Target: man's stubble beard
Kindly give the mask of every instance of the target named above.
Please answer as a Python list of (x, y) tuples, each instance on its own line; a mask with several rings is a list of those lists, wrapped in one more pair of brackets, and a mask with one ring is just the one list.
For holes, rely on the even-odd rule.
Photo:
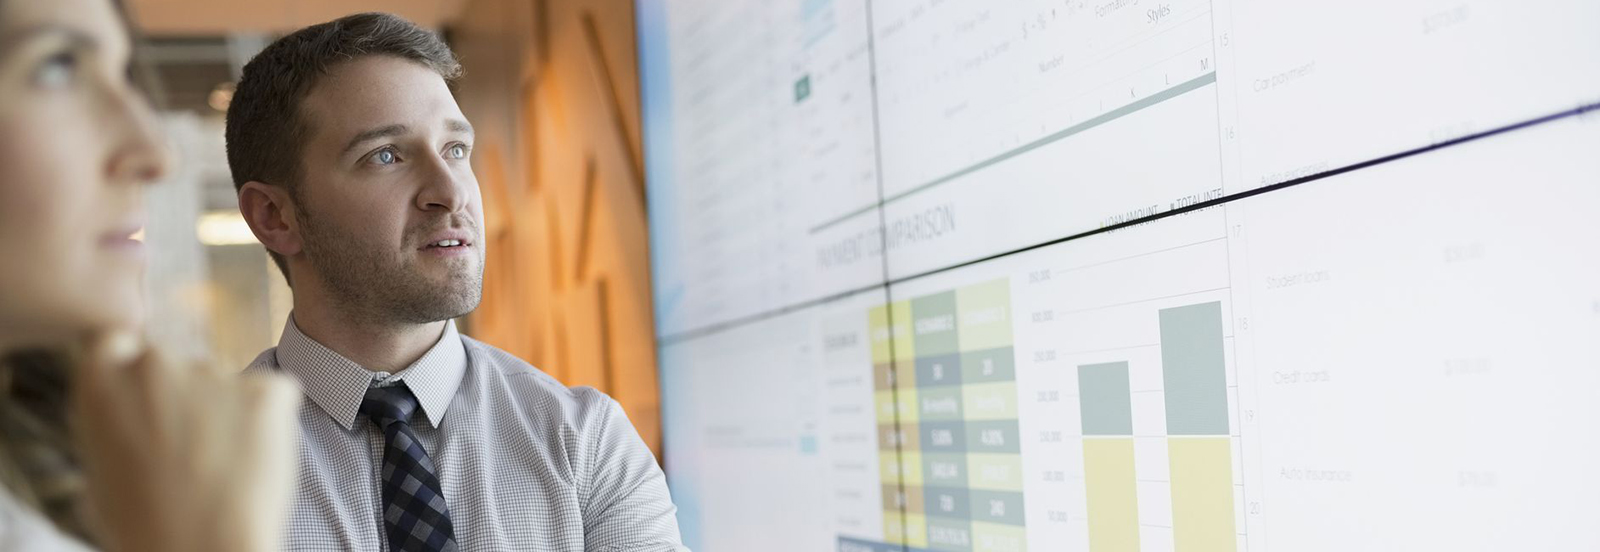
[[(473, 246), (477, 253), (475, 270), (470, 265), (472, 257), (460, 257), (446, 260), (451, 266), (450, 277), (442, 282), (431, 281), (399, 251), (391, 250), (390, 246), (364, 242), (360, 238), (316, 221), (297, 212), (307, 258), (338, 308), (347, 315), (370, 322), (420, 324), (456, 318), (474, 310), (481, 300), (485, 250), (476, 225), (468, 219), (456, 218), (457, 226), (474, 233)], [(437, 224), (408, 229), (404, 244), (413, 245), (415, 234), (438, 231), (449, 227), (448, 221)]]

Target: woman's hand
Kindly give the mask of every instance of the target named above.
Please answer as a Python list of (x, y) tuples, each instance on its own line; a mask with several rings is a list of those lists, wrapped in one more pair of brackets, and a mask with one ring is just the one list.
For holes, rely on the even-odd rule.
[(278, 375), (244, 375), (215, 367), (177, 362), (127, 334), (113, 333), (97, 338), (73, 383), (72, 428), (87, 478), (89, 503), (104, 547), (118, 552), (223, 550), (256, 551), (278, 550), (296, 474), (299, 390), (292, 380)]

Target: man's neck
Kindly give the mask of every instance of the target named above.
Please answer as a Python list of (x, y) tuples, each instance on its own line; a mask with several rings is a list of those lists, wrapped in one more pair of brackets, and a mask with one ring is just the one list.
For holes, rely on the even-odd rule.
[(369, 370), (393, 373), (401, 371), (419, 359), (435, 345), (442, 336), (448, 321), (413, 324), (375, 321), (340, 311), (332, 302), (306, 299), (296, 292), (292, 317), (297, 327), (303, 334), (344, 357)]

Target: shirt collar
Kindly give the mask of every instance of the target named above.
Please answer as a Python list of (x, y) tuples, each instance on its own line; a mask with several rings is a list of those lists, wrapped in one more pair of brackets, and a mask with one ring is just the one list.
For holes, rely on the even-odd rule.
[[(291, 314), (276, 350), (278, 365), (299, 379), (308, 398), (348, 430), (352, 429), (367, 389), (373, 384), (375, 372), (364, 368), (302, 333), (298, 328)], [(398, 380), (412, 391), (430, 424), (435, 428), (439, 426), (464, 375), (467, 365), (465, 348), (453, 320), (447, 322), (439, 341), (415, 362), (396, 374), (391, 380)]]

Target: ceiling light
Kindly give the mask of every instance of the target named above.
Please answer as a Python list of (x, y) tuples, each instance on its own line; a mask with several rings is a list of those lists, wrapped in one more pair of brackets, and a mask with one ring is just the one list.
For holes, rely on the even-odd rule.
[(236, 211), (211, 211), (200, 216), (196, 224), (196, 233), (201, 243), (209, 246), (259, 244), (252, 231), (240, 213)]

